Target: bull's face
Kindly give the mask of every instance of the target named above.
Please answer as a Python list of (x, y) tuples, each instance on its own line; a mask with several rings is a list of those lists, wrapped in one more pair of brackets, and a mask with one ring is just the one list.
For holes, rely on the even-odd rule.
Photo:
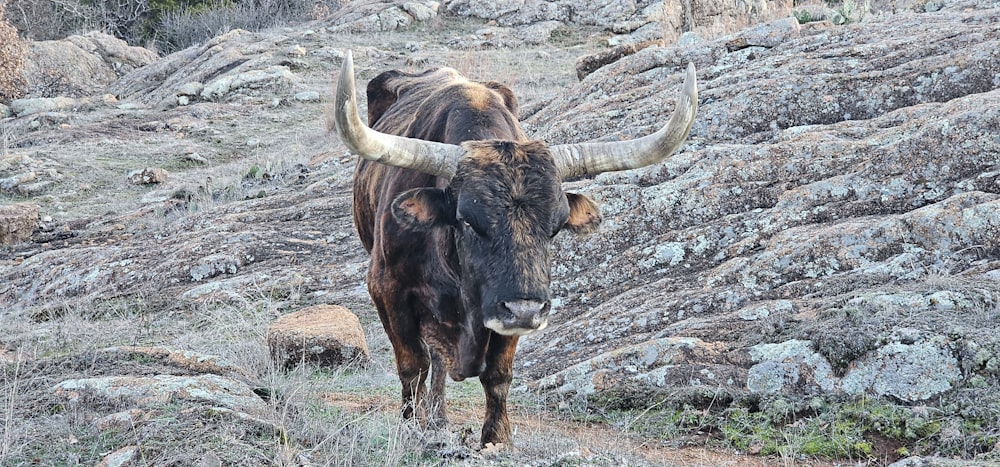
[(486, 327), (504, 335), (524, 335), (545, 328), (551, 308), (550, 291), (550, 246), (553, 237), (563, 229), (589, 233), (597, 228), (601, 218), (596, 204), (585, 196), (563, 192), (549, 151), (542, 142), (481, 141), (463, 144), (467, 154), (460, 162), (448, 188), (419, 188), (402, 193), (394, 202), (393, 214), (399, 224), (415, 229), (446, 228), (453, 230), (461, 270), (463, 299), (468, 310), (476, 312)]

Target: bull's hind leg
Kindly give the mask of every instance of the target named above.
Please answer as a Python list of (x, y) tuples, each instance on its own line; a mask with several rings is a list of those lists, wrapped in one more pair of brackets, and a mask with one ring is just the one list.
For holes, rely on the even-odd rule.
[(412, 418), (425, 393), (425, 382), (431, 366), (431, 355), (420, 337), (418, 324), (414, 322), (407, 305), (384, 295), (375, 285), (379, 282), (369, 279), (369, 290), (393, 349), (399, 378), (402, 387), (401, 394), (402, 403), (401, 410), (403, 418)]
[(486, 358), (486, 369), (480, 376), (480, 380), (483, 386), (486, 398), (486, 412), (481, 439), (482, 445), (489, 444), (510, 443), (511, 437), (511, 430), (507, 410), (507, 398), (512, 378), (512, 366), (518, 337), (495, 334), (491, 336)]
[(413, 417), (415, 409), (419, 407), (425, 395), (425, 383), (430, 367), (430, 357), (420, 349), (414, 349), (404, 345), (398, 346), (393, 344), (397, 366), (397, 370), (402, 387), (401, 395), (402, 399), (402, 417), (407, 418)]

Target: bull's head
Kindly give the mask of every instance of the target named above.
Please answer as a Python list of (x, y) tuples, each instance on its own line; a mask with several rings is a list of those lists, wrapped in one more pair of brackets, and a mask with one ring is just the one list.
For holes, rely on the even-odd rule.
[(481, 310), (482, 324), (500, 334), (523, 335), (545, 328), (550, 310), (550, 243), (558, 231), (591, 232), (601, 223), (598, 205), (585, 196), (561, 191), (561, 182), (606, 172), (633, 169), (657, 163), (676, 151), (686, 138), (693, 123), (697, 105), (694, 65), (688, 66), (683, 92), (667, 125), (654, 134), (631, 141), (547, 146), (539, 141), (472, 141), (457, 145), (426, 141), (377, 132), (363, 123), (358, 112), (352, 57), (349, 52), (343, 65), (337, 91), (334, 119), (341, 139), (355, 153), (368, 160), (427, 173), (450, 180), (447, 188), (418, 188), (401, 193), (393, 203), (393, 215), (400, 224), (414, 229), (453, 228), (461, 273), (463, 299), (470, 310)]

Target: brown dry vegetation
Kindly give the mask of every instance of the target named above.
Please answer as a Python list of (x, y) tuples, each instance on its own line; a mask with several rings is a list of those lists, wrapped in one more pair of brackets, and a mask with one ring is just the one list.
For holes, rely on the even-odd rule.
[(25, 83), (22, 70), (24, 66), (24, 56), (26, 49), (15, 28), (9, 24), (5, 15), (6, 11), (6, 0), (0, 3), (0, 102), (4, 102), (23, 96)]

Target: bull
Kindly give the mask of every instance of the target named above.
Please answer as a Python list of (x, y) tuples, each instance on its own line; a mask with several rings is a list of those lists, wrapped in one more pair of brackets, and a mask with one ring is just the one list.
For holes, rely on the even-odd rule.
[(563, 191), (560, 183), (605, 172), (634, 169), (657, 163), (674, 153), (688, 136), (698, 107), (694, 65), (688, 65), (683, 89), (669, 122), (656, 133), (631, 141), (552, 145), (528, 139), (517, 120), (517, 101), (511, 89), (499, 83), (471, 81), (449, 67), (413, 74), (397, 71), (386, 71), (367, 83), (369, 128), (359, 116), (352, 55), (348, 53), (343, 62), (335, 99), (334, 122), (340, 138), (349, 149), (361, 157), (354, 172), (353, 197), (354, 225), (371, 261), (367, 277), (368, 289), (393, 349), (401, 387), (403, 417), (418, 417), (431, 428), (446, 424), (445, 374), (458, 381), (477, 375), (485, 391), (486, 410), (480, 443), (510, 443), (511, 431), (506, 404), (518, 338), (546, 328), (552, 308), (550, 292), (551, 241), (562, 230), (584, 234), (595, 230), (602, 221), (598, 206), (587, 196)]

